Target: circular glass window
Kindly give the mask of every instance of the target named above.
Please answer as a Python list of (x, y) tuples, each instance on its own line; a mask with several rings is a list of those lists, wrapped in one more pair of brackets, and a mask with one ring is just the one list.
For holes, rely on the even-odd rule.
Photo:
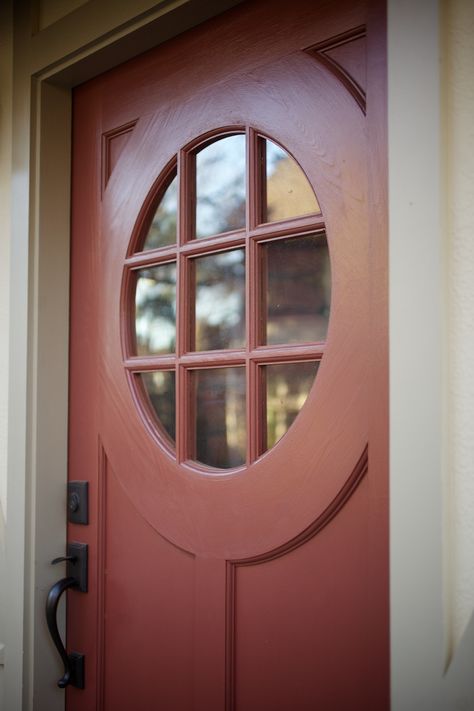
[(203, 469), (229, 470), (252, 463), (286, 433), (305, 402), (323, 356), (329, 317), (331, 284), (329, 255), (324, 224), (318, 201), (302, 169), (284, 148), (252, 129), (223, 130), (181, 151), (158, 179), (146, 203), (131, 242), (124, 273), (128, 298), (124, 344), (124, 362), (146, 425), (171, 456)]

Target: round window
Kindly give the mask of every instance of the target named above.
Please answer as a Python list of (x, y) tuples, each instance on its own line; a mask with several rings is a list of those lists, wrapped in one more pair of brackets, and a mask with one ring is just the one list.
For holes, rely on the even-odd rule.
[(134, 395), (148, 428), (170, 455), (201, 469), (229, 470), (251, 464), (286, 433), (305, 402), (323, 356), (330, 309), (330, 264), (324, 224), (316, 195), (299, 165), (279, 144), (251, 128), (224, 129), (183, 149), (160, 175), (145, 204), (131, 242), (124, 273), (128, 307), (125, 321), (124, 358)]

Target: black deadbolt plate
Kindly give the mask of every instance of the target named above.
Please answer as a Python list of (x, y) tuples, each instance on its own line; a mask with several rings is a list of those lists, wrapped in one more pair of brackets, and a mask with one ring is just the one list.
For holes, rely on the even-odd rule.
[(73, 523), (87, 525), (89, 521), (88, 510), (88, 491), (89, 481), (70, 481), (68, 484), (67, 494), (68, 493), (67, 507), (68, 513), (68, 522)]

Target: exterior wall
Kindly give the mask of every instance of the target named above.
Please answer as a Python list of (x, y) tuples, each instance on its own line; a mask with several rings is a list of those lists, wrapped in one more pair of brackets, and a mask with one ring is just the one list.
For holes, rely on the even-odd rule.
[[(7, 236), (10, 232), (10, 203), (11, 195), (9, 185), (11, 170), (12, 112), (11, 98), (12, 94), (12, 45), (11, 6), (7, 1), (0, 5), (0, 122), (1, 128), (0, 141), (0, 234)], [(8, 317), (9, 293), (9, 240), (4, 237), (0, 242), (0, 332), (2, 336), (0, 343), (0, 539), (3, 539), (2, 532), (6, 507), (6, 441), (8, 398)]]
[[(0, 6), (0, 172), (0, 236), (0, 273), (0, 345), (0, 581), (6, 580), (5, 560), (5, 525), (7, 482), (7, 421), (8, 399), (9, 291), (9, 240), (6, 236), (10, 234), (10, 199), (12, 107), (11, 103), (12, 95), (12, 7), (10, 2), (3, 2)], [(3, 636), (5, 607), (0, 596), (0, 708), (1, 710), (4, 693), (4, 645)]]
[(37, 29), (40, 31), (44, 30), (45, 28), (70, 14), (76, 9), (85, 4), (89, 0), (39, 0), (37, 10), (36, 20), (37, 24)]
[(474, 517), (474, 438), (472, 434), (474, 418), (474, 375), (473, 364), (474, 342), (474, 138), (474, 4), (468, 0), (453, 0), (445, 3), (443, 18), (443, 49), (444, 53), (443, 98), (444, 153), (442, 157), (444, 177), (443, 189), (447, 197), (445, 218), (446, 248), (447, 352), (446, 435), (447, 515), (450, 557), (447, 562), (450, 580), (449, 619), (450, 629), (449, 650), (452, 655), (461, 640), (474, 610)]
[(444, 662), (442, 539), (442, 371), (443, 315), (440, 145), (441, 147), (439, 65), (440, 59), (438, 2), (426, 0), (416, 3), (395, 0), (388, 5), (389, 39), (388, 56), (389, 96), (389, 273), (390, 369), (390, 443), (392, 704), (395, 711), (436, 708)]
[[(392, 711), (459, 710), (474, 707), (471, 664), (474, 657), (474, 532), (471, 513), (474, 504), (472, 424), (474, 413), (474, 379), (472, 361), (474, 297), (473, 250), (473, 141), (474, 6), (469, 0), (419, 0), (389, 0), (389, 128), (391, 381)], [(0, 121), (0, 481), (0, 709), (62, 709), (64, 696), (48, 681), (58, 675), (57, 659), (46, 638), (42, 616), (45, 590), (62, 573), (49, 567), (49, 560), (64, 548), (67, 387), (67, 277), (69, 88), (235, 3), (185, 0), (155, 3), (144, 0), (44, 0), (32, 3), (11, 1), (0, 4)], [(54, 326), (55, 359), (51, 357), (51, 322)], [(1, 643), (6, 643), (6, 667), (2, 666)], [(2, 531), (2, 511), (7, 513), (7, 532)], [(9, 18), (15, 5), (14, 33)], [(58, 269), (62, 270), (61, 282), (54, 284)]]
[(468, 0), (422, 0), (416, 4), (405, 0), (389, 0), (389, 127), (390, 295), (390, 404), (392, 706), (394, 711), (466, 709), (474, 708), (474, 680), (468, 670), (474, 659), (474, 567), (474, 546), (472, 517), (474, 469), (472, 430), (474, 410), (472, 362), (473, 316), (473, 182), (472, 75), (474, 71), (473, 34), (474, 5)]

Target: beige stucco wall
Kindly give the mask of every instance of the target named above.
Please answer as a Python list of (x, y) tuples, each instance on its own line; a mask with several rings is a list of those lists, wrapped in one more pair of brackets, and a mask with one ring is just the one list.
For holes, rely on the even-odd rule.
[(473, 428), (474, 414), (472, 355), (474, 314), (473, 185), (474, 158), (473, 143), (473, 4), (471, 0), (419, 0), (389, 0), (389, 170), (390, 222), (390, 376), (391, 582), (392, 703), (394, 711), (474, 709), (474, 616), (474, 542), (472, 517), (474, 486)]
[(445, 3), (443, 18), (444, 73), (443, 78), (443, 122), (445, 139), (443, 158), (444, 188), (447, 199), (445, 204), (447, 309), (446, 348), (447, 385), (445, 430), (446, 434), (447, 527), (448, 539), (447, 572), (450, 580), (449, 595), (450, 653), (454, 652), (464, 633), (474, 611), (474, 302), (474, 3), (470, 0), (451, 0)]
[(10, 234), (10, 205), (11, 193), (9, 187), (11, 168), (11, 137), (12, 115), (11, 95), (12, 87), (12, 53), (11, 8), (7, 1), (0, 5), (0, 191), (0, 234), (4, 236), (0, 241), (0, 395), (0, 539), (4, 538), (1, 534), (6, 503), (6, 431), (8, 400), (8, 317), (9, 295), (9, 241), (6, 236)]
[[(472, 513), (474, 506), (474, 370), (471, 363), (474, 344), (474, 121), (474, 3), (470, 0), (389, 0), (390, 286), (391, 315), (392, 639), (393, 711), (452, 711), (473, 708), (472, 667), (474, 660), (474, 527)], [(49, 711), (62, 707), (62, 693), (48, 690), (58, 664), (45, 642), (41, 609), (48, 584), (59, 572), (50, 570), (49, 561), (64, 545), (64, 500), (65, 442), (53, 452), (50, 445), (65, 426), (67, 367), (67, 301), (59, 303), (48, 279), (47, 251), (62, 248), (62, 261), (67, 271), (67, 218), (51, 209), (51, 184), (64, 191), (63, 212), (67, 212), (67, 90), (45, 86), (30, 109), (30, 74), (55, 74), (59, 65), (65, 70), (60, 81), (66, 85), (91, 75), (91, 65), (103, 69), (220, 10), (226, 3), (186, 0), (156, 3), (145, 0), (44, 0), (35, 3), (2, 1), (0, 11), (0, 505), (8, 514), (9, 562), (5, 571), (4, 535), (0, 513), (0, 710), (32, 709), (34, 693)], [(56, 330), (59, 364), (49, 363), (45, 331), (49, 319), (59, 319), (62, 327)], [(42, 193), (40, 186), (42, 152), (58, 156), (48, 190)], [(36, 416), (56, 379), (58, 411), (48, 419)], [(12, 35), (9, 12), (16, 5), (15, 72), (11, 65)], [(124, 50), (119, 37), (143, 30), (139, 44)], [(61, 120), (63, 136), (52, 130), (40, 103)], [(103, 47), (102, 60), (77, 64), (78, 56), (90, 56)], [(7, 668), (3, 672), (1, 644), (7, 640)], [(40, 526), (39, 510), (48, 522)], [(15, 163), (12, 169), (12, 130)], [(43, 123), (29, 123), (42, 115)]]
[[(7, 475), (7, 420), (8, 402), (9, 288), (9, 250), (10, 216), (11, 136), (12, 114), (11, 96), (12, 88), (12, 42), (11, 7), (9, 2), (5, 2), (0, 5), (0, 581), (5, 580), (5, 526)], [(1, 632), (4, 627), (5, 606), (1, 604), (2, 599), (0, 594), (0, 710), (2, 706), (4, 687), (4, 644)]]
[(85, 4), (89, 0), (40, 0), (37, 4), (37, 30), (40, 31), (53, 24), (64, 17), (68, 15), (78, 8)]

